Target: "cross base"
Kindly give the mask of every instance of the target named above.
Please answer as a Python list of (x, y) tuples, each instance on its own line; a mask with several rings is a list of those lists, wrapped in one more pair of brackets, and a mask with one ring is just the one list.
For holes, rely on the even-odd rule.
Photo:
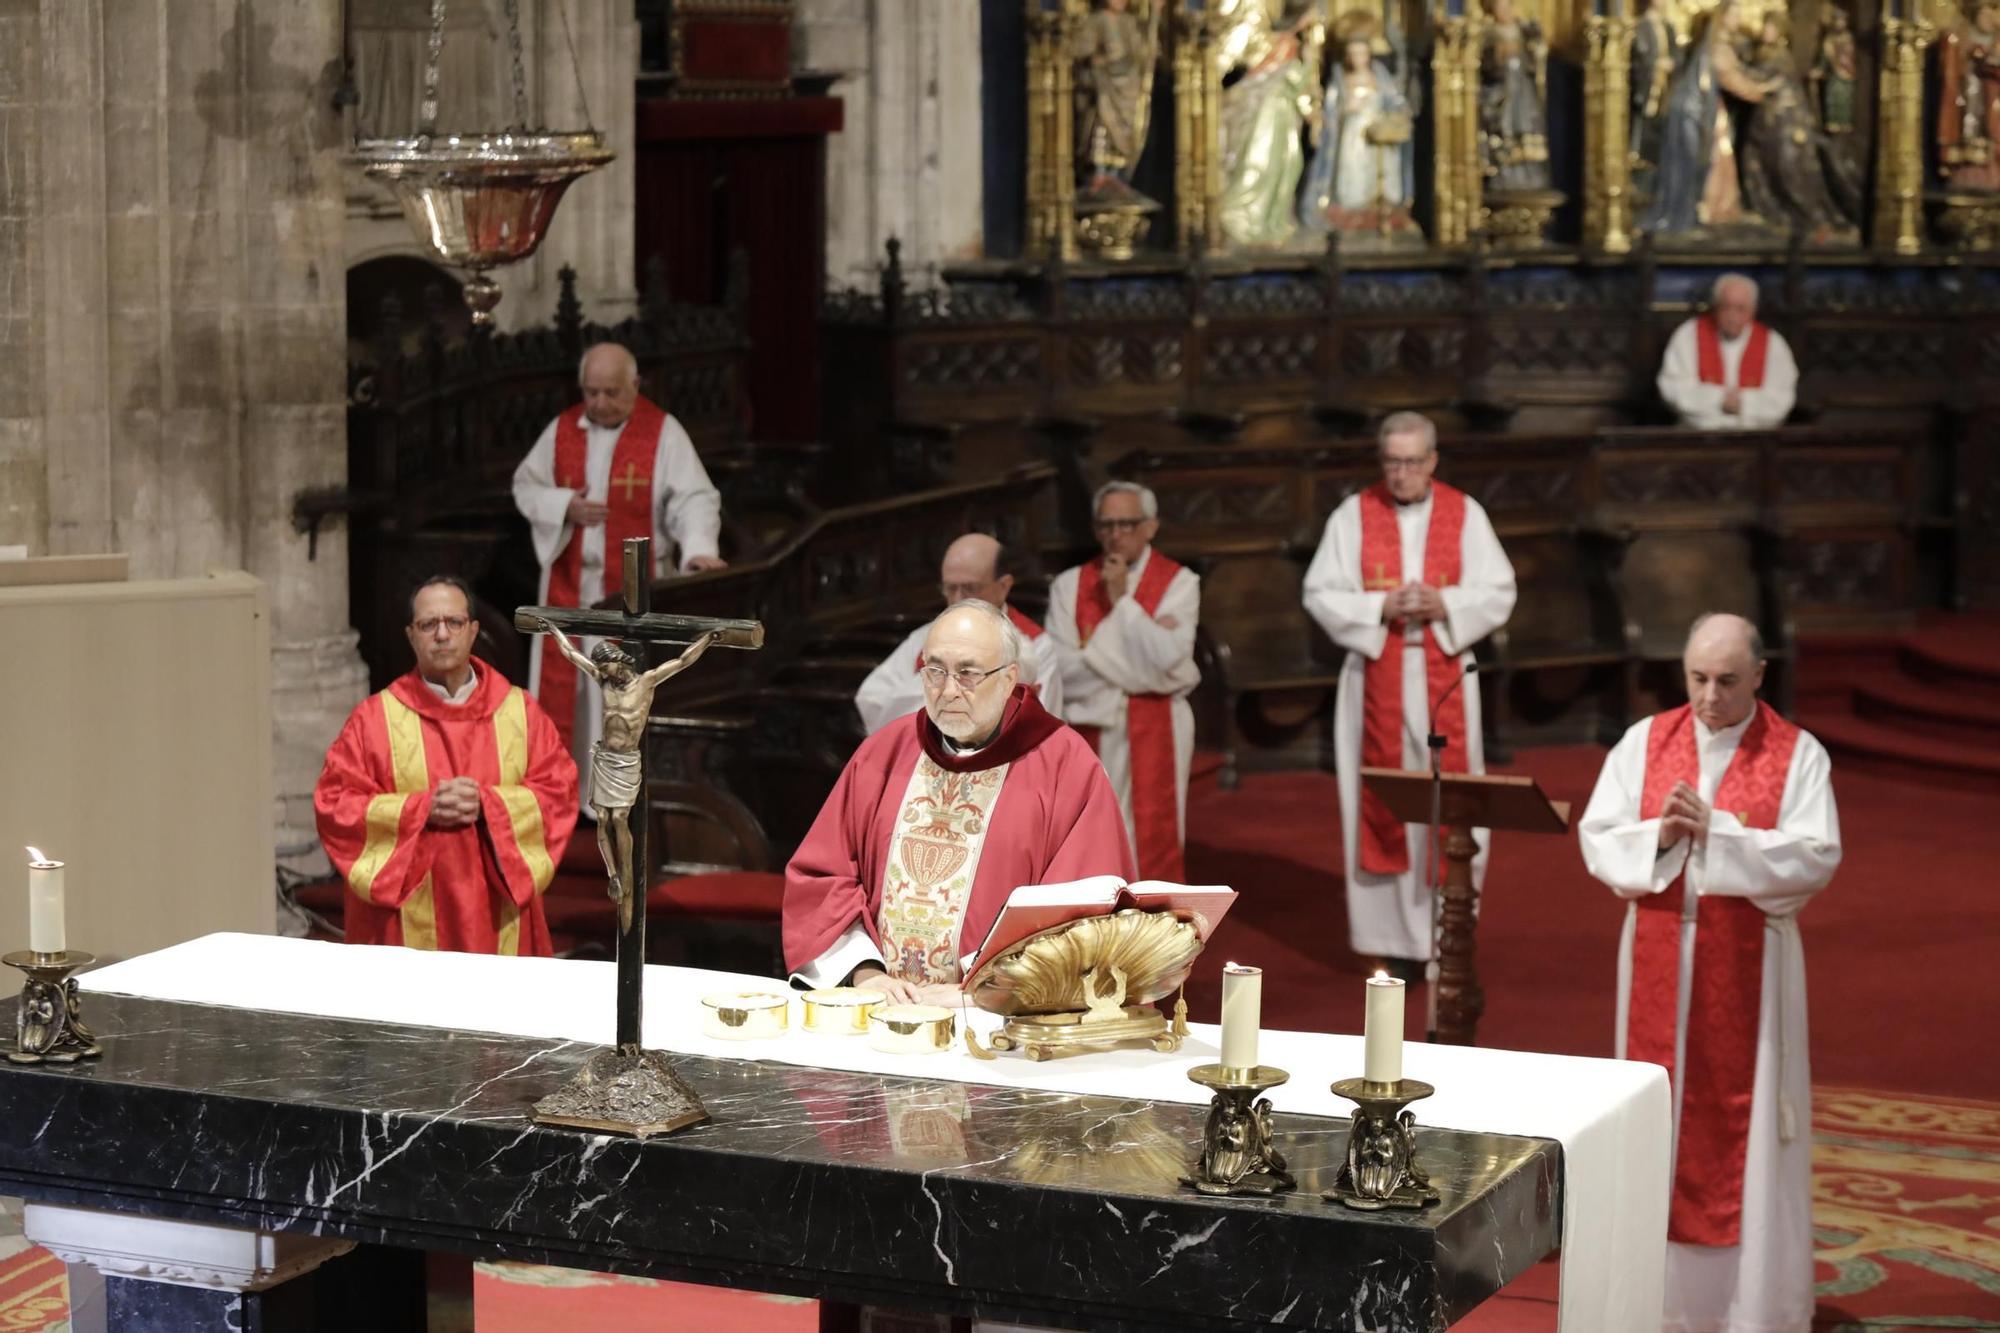
[(698, 1097), (661, 1053), (628, 1047), (596, 1052), (564, 1087), (536, 1102), (531, 1118), (537, 1123), (628, 1135), (642, 1139), (687, 1128), (711, 1118)]

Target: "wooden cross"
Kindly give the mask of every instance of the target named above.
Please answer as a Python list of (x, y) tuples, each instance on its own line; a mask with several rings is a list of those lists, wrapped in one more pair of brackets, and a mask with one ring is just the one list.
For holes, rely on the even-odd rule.
[(610, 487), (623, 489), (622, 499), (629, 504), (635, 491), (648, 484), (647, 479), (639, 476), (636, 464), (628, 461), (624, 475), (611, 479)]
[[(763, 647), (764, 629), (760, 621), (656, 614), (650, 612), (651, 538), (641, 537), (624, 540), (623, 610), (598, 610), (548, 606), (517, 608), (515, 627), (525, 633), (540, 633), (545, 623), (575, 635), (590, 635), (621, 639), (642, 672), (647, 668), (654, 644), (690, 644), (705, 635), (714, 635), (712, 646), (751, 650)], [(643, 966), (646, 954), (644, 901), (648, 886), (645, 742), (642, 734), (639, 741), (639, 799), (631, 813), (631, 858), (635, 882), (624, 887), (633, 897), (633, 907), (620, 927), (617, 950), (617, 1043), (620, 1051), (638, 1052), (641, 1043)]]

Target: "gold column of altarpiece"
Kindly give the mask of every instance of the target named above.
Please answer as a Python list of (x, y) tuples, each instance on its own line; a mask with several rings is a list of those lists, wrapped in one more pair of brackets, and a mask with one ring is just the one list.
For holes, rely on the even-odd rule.
[(1925, 52), (1938, 31), (1908, 0), (1892, 0), (1880, 21), (1882, 46), (1878, 76), (1879, 87), (1876, 136), (1877, 180), (1872, 236), (1876, 248), (1904, 255), (1917, 254), (1923, 247), (1922, 214), (1924, 171), (1924, 102)]

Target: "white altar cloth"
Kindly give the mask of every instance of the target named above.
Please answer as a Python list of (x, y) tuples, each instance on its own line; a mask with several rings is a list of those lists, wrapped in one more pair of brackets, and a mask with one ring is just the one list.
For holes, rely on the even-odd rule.
[[(1556, 1139), (1563, 1146), (1563, 1217), (1559, 1328), (1562, 1333), (1657, 1333), (1661, 1326), (1669, 1183), (1670, 1108), (1666, 1073), (1652, 1064), (1407, 1042), (1404, 1075), (1434, 1084), (1437, 1095), (1415, 1107), (1421, 1125)], [(155, 999), (609, 1045), (614, 1039), (616, 965), (606, 962), (424, 952), (391, 946), (358, 946), (243, 934), (214, 934), (85, 974), (78, 981), (85, 990)], [(1142, 1048), (1032, 1062), (1014, 1055), (981, 1062), (963, 1051), (917, 1056), (884, 1056), (861, 1039), (803, 1033), (796, 999), (791, 1031), (770, 1041), (720, 1041), (701, 1034), (698, 1003), (703, 995), (748, 989), (783, 990), (783, 982), (737, 974), (655, 966), (646, 968), (644, 1039), (649, 1047), (682, 1053), (1123, 1098), (1196, 1103), (1208, 1098), (1185, 1071), (1219, 1058), (1219, 1028), (1196, 1023), (1179, 1053), (1164, 1057)], [(1353, 1109), (1327, 1086), (1362, 1069), (1361, 1037), (1265, 1030), (1259, 1060), (1290, 1071), (1292, 1081), (1268, 1094), (1279, 1111), (1344, 1118)], [(983, 1033), (998, 1026), (998, 1018), (973, 1010), (973, 1027)]]

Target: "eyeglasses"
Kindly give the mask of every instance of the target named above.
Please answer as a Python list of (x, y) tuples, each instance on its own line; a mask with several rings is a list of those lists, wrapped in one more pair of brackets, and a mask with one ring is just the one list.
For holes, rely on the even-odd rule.
[(1094, 525), (1097, 532), (1104, 533), (1129, 533), (1134, 532), (1149, 520), (1143, 518), (1129, 518), (1097, 519)]
[(1385, 471), (1405, 471), (1419, 469), (1430, 460), (1432, 455), (1428, 454), (1414, 458), (1402, 458), (1382, 456), (1379, 461)]
[(980, 598), (989, 586), (989, 582), (950, 583), (945, 581), (939, 585), (940, 594), (948, 602), (955, 598)]
[(414, 622), (412, 627), (420, 633), (427, 635), (433, 634), (441, 627), (450, 634), (455, 635), (463, 631), (471, 622), (468, 617), (451, 616), (449, 617), (432, 617)]
[(951, 672), (934, 665), (926, 665), (921, 672), (927, 688), (941, 691), (947, 678), (955, 681), (962, 692), (969, 695), (978, 689), (989, 678), (1005, 670), (1006, 666), (986, 671), (967, 669)]

